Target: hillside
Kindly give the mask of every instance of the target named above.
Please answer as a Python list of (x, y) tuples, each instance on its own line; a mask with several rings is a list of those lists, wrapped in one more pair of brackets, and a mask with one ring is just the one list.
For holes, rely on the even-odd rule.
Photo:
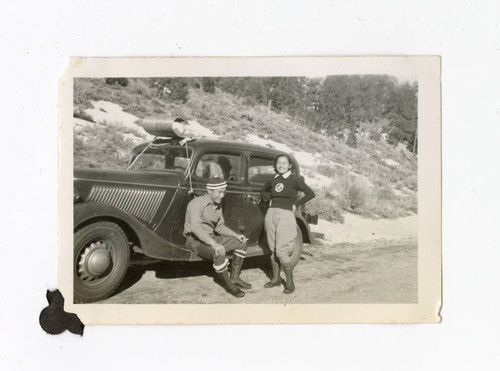
[(284, 114), (270, 112), (265, 105), (249, 104), (243, 99), (217, 89), (211, 94), (200, 89), (190, 88), (185, 103), (179, 100), (173, 101), (140, 79), (130, 79), (127, 86), (105, 84), (104, 79), (76, 79), (75, 84), (74, 104), (75, 120), (75, 137), (74, 156), (75, 166), (123, 168), (128, 160), (128, 153), (136, 145), (151, 138), (135, 123), (136, 119), (151, 115), (179, 116), (189, 120), (201, 130), (206, 130), (225, 139), (248, 142), (278, 148), (293, 153), (300, 163), (307, 181), (316, 192), (318, 197), (307, 205), (310, 212), (318, 213), (322, 218), (332, 221), (343, 221), (343, 211), (352, 212), (373, 217), (393, 218), (417, 213), (417, 156), (406, 150), (404, 146), (395, 147), (387, 143), (376, 124), (363, 124), (356, 136), (356, 149), (333, 137), (314, 132)]

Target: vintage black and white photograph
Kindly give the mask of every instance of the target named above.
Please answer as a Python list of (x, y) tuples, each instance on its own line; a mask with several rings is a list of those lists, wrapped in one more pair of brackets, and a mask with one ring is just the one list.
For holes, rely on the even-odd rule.
[(498, 17), (500, 1), (429, 1), (400, 4), (395, 1), (161, 1), (119, 2), (58, 1), (47, 3), (20, 0), (2, 6), (2, 93), (3, 155), (1, 272), (2, 282), (0, 370), (158, 369), (279, 370), (441, 370), (444, 364), (453, 370), (498, 370), (500, 365), (500, 297), (498, 293), (500, 250), (497, 230), (500, 218), (499, 124), (500, 38)]
[[(418, 130), (422, 127), (419, 74), (412, 70), (347, 73), (310, 69), (304, 74), (225, 75), (201, 74), (141, 76), (115, 74), (71, 77), (71, 122), (60, 124), (70, 129), (73, 149), (71, 283), (73, 304), (96, 304), (96, 309), (107, 304), (141, 305), (148, 304), (419, 304), (419, 159), (422, 149)], [(439, 132), (439, 125), (430, 129)]]

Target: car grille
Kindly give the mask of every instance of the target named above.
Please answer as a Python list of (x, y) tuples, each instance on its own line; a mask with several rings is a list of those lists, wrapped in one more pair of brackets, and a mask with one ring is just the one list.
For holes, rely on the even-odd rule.
[(99, 185), (94, 185), (91, 190), (88, 199), (89, 202), (99, 202), (111, 205), (124, 211), (138, 219), (147, 223), (151, 223), (156, 213), (165, 194), (165, 190), (141, 189), (115, 186)]

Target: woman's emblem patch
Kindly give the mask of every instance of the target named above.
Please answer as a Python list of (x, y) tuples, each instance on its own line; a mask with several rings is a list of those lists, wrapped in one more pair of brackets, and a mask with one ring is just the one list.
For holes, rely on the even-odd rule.
[(275, 190), (276, 192), (280, 192), (282, 191), (284, 187), (283, 183), (278, 183), (277, 185), (276, 183)]

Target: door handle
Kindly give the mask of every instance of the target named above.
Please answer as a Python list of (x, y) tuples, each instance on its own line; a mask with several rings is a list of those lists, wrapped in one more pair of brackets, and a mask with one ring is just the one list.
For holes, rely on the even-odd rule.
[(261, 195), (258, 193), (254, 193), (250, 194), (245, 194), (245, 200), (252, 203), (254, 205), (256, 205), (260, 203), (261, 201)]

